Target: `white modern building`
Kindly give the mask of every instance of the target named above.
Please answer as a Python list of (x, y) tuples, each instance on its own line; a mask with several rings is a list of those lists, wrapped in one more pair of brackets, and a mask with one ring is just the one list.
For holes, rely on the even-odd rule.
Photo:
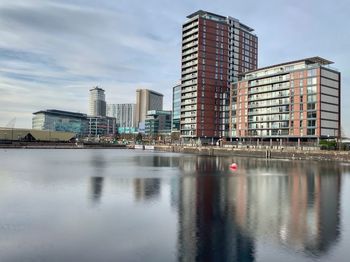
[(102, 89), (97, 86), (91, 89), (90, 88), (89, 105), (89, 115), (92, 116), (106, 116), (106, 107), (105, 94), (105, 90)]
[(108, 104), (107, 107), (107, 115), (111, 117), (115, 117), (116, 119), (116, 124), (118, 128), (118, 132), (121, 133), (131, 133), (135, 132), (135, 104), (130, 103), (128, 104)]

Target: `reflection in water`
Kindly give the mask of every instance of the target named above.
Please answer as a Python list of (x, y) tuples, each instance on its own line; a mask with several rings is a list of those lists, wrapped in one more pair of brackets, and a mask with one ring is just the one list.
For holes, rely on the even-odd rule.
[(91, 198), (92, 202), (97, 203), (100, 201), (102, 195), (103, 187), (104, 177), (102, 176), (106, 165), (105, 160), (102, 155), (98, 154), (93, 154), (93, 156), (91, 160), (91, 163), (94, 168), (94, 173), (95, 174), (90, 180), (91, 187), (90, 185)]
[(178, 157), (166, 156), (155, 154), (157, 155), (151, 154), (153, 155), (149, 155), (135, 156), (134, 159), (138, 166), (159, 167), (177, 167), (178, 165), (179, 159)]
[(102, 177), (91, 177), (91, 198), (93, 202), (99, 202), (100, 199), (102, 194), (103, 184), (104, 178)]
[[(97, 150), (11, 150), (0, 153), (0, 214), (0, 261), (210, 261), (338, 261), (345, 261), (349, 253), (350, 214), (345, 203), (350, 197), (350, 166), (321, 162), (281, 161), (247, 158), (225, 157), (211, 157), (126, 150)], [(228, 168), (233, 161), (239, 166), (234, 172)], [(86, 194), (94, 206), (86, 205)]]
[(267, 237), (292, 249), (317, 256), (324, 254), (339, 238), (339, 210), (341, 175), (339, 170), (320, 164), (314, 165), (302, 162), (266, 161), (258, 159), (235, 159), (239, 167), (237, 175), (232, 175), (228, 169), (229, 164), (233, 160), (226, 158), (197, 156), (192, 158), (183, 158), (180, 162), (180, 168), (184, 174), (193, 176), (183, 176), (180, 183), (179, 210), (179, 222), (180, 228), (178, 232), (179, 261), (253, 261), (255, 243), (258, 239)]
[(178, 261), (254, 261), (254, 241), (249, 235), (245, 235), (241, 229), (234, 222), (232, 206), (230, 206), (227, 198), (223, 197), (226, 193), (225, 179), (212, 176), (204, 176), (199, 179), (191, 176), (186, 176), (181, 179), (180, 186), (179, 211), (178, 250)]
[(158, 178), (145, 178), (143, 179), (137, 178), (135, 179), (134, 180), (134, 192), (135, 200), (137, 201), (155, 199), (153, 198), (158, 198), (160, 193), (160, 179)]

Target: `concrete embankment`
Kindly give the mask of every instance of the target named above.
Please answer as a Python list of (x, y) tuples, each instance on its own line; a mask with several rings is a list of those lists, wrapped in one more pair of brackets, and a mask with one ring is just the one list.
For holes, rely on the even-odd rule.
[(279, 159), (304, 160), (333, 161), (350, 162), (350, 151), (334, 151), (312, 150), (292, 149), (288, 149), (284, 148), (282, 149), (258, 148), (236, 148), (232, 147), (228, 148), (216, 147), (171, 146), (155, 146), (155, 150), (160, 151), (170, 152), (187, 153), (203, 155), (212, 156), (238, 156), (245, 157), (268, 158)]

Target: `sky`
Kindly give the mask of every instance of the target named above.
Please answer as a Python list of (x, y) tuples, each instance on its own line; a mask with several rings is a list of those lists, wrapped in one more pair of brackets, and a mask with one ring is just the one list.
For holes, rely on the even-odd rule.
[(200, 9), (226, 16), (230, 16), (255, 29), (255, 34), (259, 37), (258, 53), (258, 63), (259, 67), (315, 56), (319, 56), (335, 62), (332, 66), (342, 72), (342, 125), (346, 134), (350, 135), (350, 104), (346, 99), (350, 94), (349, 86), (350, 82), (350, 35), (349, 24), (350, 2), (346, 0), (263, 0), (247, 0), (243, 1), (227, 0), (103, 0), (0, 0), (0, 126), (5, 126), (16, 117), (16, 127), (31, 127), (32, 113), (40, 110), (55, 109), (87, 113), (89, 90), (96, 85), (106, 90), (106, 103), (135, 103), (135, 92), (137, 88), (148, 88), (164, 94), (164, 109), (171, 109), (172, 88), (180, 78), (181, 56), (181, 27), (186, 20), (186, 16)]

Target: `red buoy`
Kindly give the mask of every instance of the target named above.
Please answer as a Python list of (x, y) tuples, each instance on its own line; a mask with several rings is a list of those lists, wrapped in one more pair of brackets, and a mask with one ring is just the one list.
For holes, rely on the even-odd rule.
[(235, 171), (236, 169), (237, 171), (237, 167), (238, 167), (236, 163), (232, 163), (230, 166), (230, 169)]

